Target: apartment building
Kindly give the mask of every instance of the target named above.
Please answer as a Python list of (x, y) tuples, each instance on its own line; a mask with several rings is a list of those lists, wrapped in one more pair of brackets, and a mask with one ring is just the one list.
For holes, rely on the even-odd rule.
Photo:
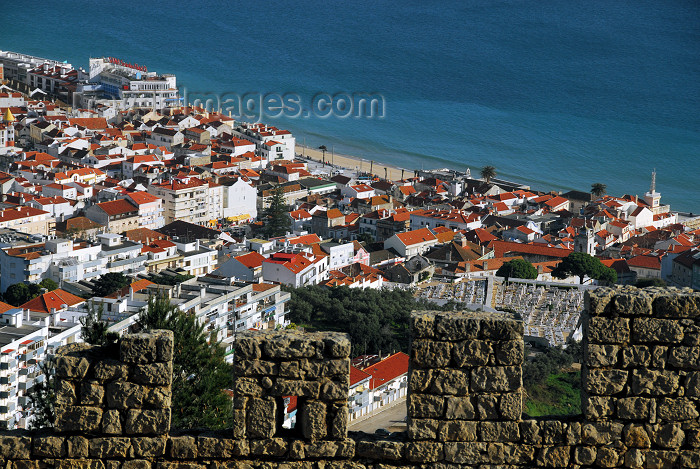
[(148, 187), (148, 192), (162, 199), (164, 205), (165, 225), (177, 220), (198, 224), (210, 224), (209, 222), (221, 218), (223, 214), (223, 187), (212, 182), (207, 182), (195, 177), (188, 177), (158, 184), (153, 184)]

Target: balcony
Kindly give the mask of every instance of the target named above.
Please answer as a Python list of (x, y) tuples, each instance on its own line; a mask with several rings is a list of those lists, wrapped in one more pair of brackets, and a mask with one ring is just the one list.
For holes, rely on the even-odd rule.
[(142, 264), (148, 259), (148, 255), (141, 255), (136, 257), (113, 261), (107, 263), (107, 268), (112, 268), (124, 266), (136, 263), (137, 264)]

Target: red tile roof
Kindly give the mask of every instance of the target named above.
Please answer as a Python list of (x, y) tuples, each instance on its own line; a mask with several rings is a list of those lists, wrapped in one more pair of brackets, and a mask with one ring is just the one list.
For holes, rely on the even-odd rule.
[(260, 267), (265, 259), (266, 258), (255, 251), (252, 252), (242, 255), (235, 257), (236, 260), (248, 268), (253, 268)]
[(63, 310), (62, 305), (73, 306), (84, 302), (84, 299), (60, 289), (57, 289), (50, 292), (45, 293), (19, 306), (19, 308), (28, 309), (35, 312), (48, 313), (54, 308), (58, 311)]
[(415, 230), (396, 234), (400, 241), (406, 246), (410, 246), (425, 242), (432, 241), (437, 241), (436, 236), (427, 228), (423, 228)]
[(119, 215), (138, 211), (137, 207), (125, 199), (117, 199), (117, 200), (99, 203), (95, 204), (100, 208), (106, 213), (111, 216)]
[(409, 356), (403, 352), (399, 352), (379, 362), (364, 369), (363, 372), (367, 374), (371, 375), (370, 388), (373, 390), (408, 372)]

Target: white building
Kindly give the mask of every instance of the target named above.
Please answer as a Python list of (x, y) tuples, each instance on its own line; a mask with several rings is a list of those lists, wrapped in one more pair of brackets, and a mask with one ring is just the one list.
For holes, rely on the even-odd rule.
[(233, 184), (227, 185), (223, 184), (223, 217), (232, 219), (236, 222), (246, 222), (251, 221), (257, 218), (257, 190), (241, 178), (238, 178)]

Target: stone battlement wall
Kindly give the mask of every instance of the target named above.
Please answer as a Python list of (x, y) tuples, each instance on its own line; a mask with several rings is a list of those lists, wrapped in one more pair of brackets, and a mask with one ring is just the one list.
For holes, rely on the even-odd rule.
[[(224, 432), (169, 433), (173, 337), (166, 331), (126, 336), (112, 349), (71, 346), (62, 350), (56, 361), (57, 395), (59, 407), (55, 428), (49, 432), (7, 432), (0, 435), (0, 457), (7, 461), (6, 468), (184, 469), (225, 468), (256, 469), (344, 469), (536, 467), (700, 467), (700, 295), (686, 290), (602, 288), (589, 293), (584, 318), (583, 415), (567, 419), (522, 417), (523, 323), (506, 314), (429, 312), (413, 314), (408, 397), (408, 432), (390, 437), (347, 434), (350, 342), (343, 333), (258, 332), (244, 334), (237, 340), (234, 383), (234, 429)], [(291, 430), (283, 425), (284, 396), (297, 396), (297, 423)]]

